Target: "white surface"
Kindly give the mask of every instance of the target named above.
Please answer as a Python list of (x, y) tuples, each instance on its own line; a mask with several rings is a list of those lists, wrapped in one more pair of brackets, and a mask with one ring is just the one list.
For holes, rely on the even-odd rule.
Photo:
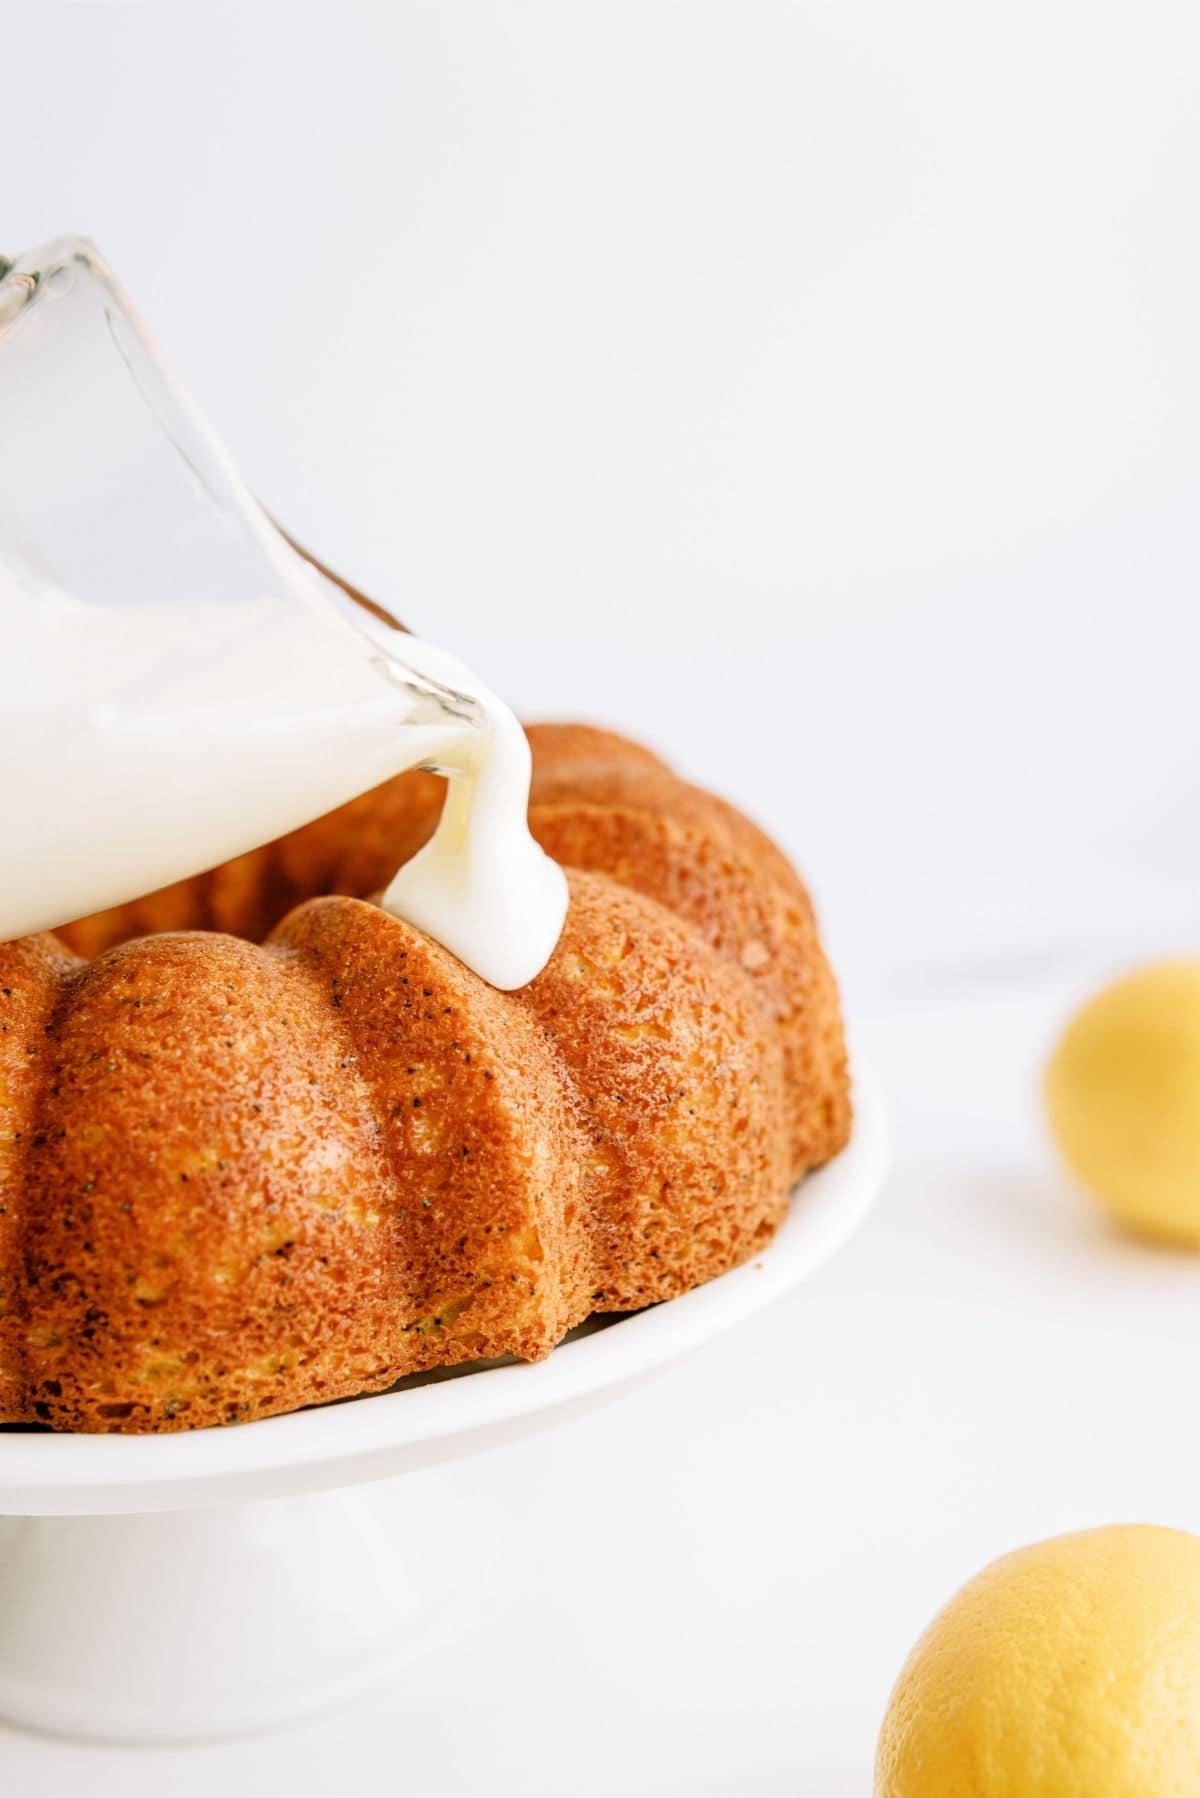
[[(464, 1640), (469, 1599), (477, 1634), (493, 1518), (478, 1494), (470, 1510), (427, 1481), (364, 1493), (324, 1490), (466, 1456), (572, 1417), (630, 1391), (795, 1288), (849, 1240), (879, 1193), (888, 1156), (888, 1125), (878, 1088), (860, 1073), (855, 1137), (833, 1163), (805, 1180), (768, 1251), (695, 1292), (570, 1341), (538, 1367), (508, 1367), (247, 1426), (153, 1438), (15, 1435), (0, 1439), (0, 1509), (42, 1515), (0, 1519), (0, 1717), (56, 1734), (144, 1742), (227, 1736), (303, 1719), (401, 1676), (419, 1683), (434, 1647)], [(521, 1616), (511, 1597), (504, 1615)]]
[(484, 1785), (525, 1798), (674, 1796), (865, 1798), (875, 1733), (890, 1684), (911, 1641), (940, 1601), (993, 1554), (1052, 1531), (1133, 1518), (1200, 1528), (1200, 1477), (1192, 1418), (1198, 1266), (1112, 1238), (1062, 1187), (1039, 1134), (1031, 1073), (1074, 982), (899, 1007), (870, 1037), (900, 1117), (897, 1164), (875, 1217), (821, 1278), (660, 1379), (578, 1423), (435, 1474), (472, 1506), (482, 1500), (507, 1548), (502, 1601), (485, 1607), (473, 1636), (404, 1677), (385, 1698), (280, 1738), (186, 1750), (91, 1750), (0, 1732), (0, 1764), (21, 1798), (65, 1797), (83, 1782), (101, 1798), (207, 1798), (221, 1792), (372, 1790), (384, 1779), (420, 1782), (464, 1798)]
[(529, 713), (589, 713), (655, 732), (692, 771), (754, 804), (812, 871), (848, 987), (897, 1110), (898, 1163), (886, 1203), (854, 1246), (813, 1286), (641, 1393), (566, 1429), (448, 1471), (513, 1533), (521, 1616), (374, 1706), (272, 1742), (171, 1754), (102, 1753), (4, 1737), (3, 1770), (20, 1798), (137, 1798), (435, 1786), (440, 1794), (602, 1798), (863, 1798), (885, 1693), (915, 1633), (944, 1597), (991, 1554), (1053, 1530), (1126, 1517), (1200, 1527), (1200, 1456), (1191, 1425), (1200, 1265), (1116, 1242), (1065, 1194), (1040, 1136), (1035, 1065), (1068, 1001), (1128, 958), (1197, 943), (1200, 366), (1200, 241), (1190, 226), (1200, 145), (1195, 8), (1151, 3), (579, 0), (444, 6), (1, 3), (5, 28), (5, 238), (20, 246), (66, 226), (93, 231), (264, 498), (319, 553), (458, 650)]

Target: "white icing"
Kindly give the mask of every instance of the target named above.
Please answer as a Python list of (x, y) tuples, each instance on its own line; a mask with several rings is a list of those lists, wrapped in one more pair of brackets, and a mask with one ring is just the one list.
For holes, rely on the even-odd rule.
[(404, 639), (405, 659), (412, 668), (475, 700), (482, 711), (483, 729), (467, 729), (438, 763), (451, 778), (437, 833), (396, 875), (383, 896), (383, 905), (435, 938), (495, 986), (509, 991), (525, 984), (543, 968), (557, 942), (566, 913), (567, 889), (564, 874), (532, 838), (526, 823), (532, 761), (528, 741), (512, 711), (451, 656), (424, 640)]
[(449, 797), (436, 836), (394, 879), (382, 902), (438, 940), (495, 986), (516, 988), (541, 970), (557, 941), (566, 908), (565, 877), (532, 840), (526, 822), (530, 766), (528, 744), (512, 712), (451, 657), (420, 639), (339, 613), (298, 560), (285, 597), (125, 605), (90, 604), (0, 562), (0, 620), (6, 693), (0, 712), (0, 817), (5, 838), (0, 877), (0, 941), (49, 928), (202, 871), (303, 824), (403, 770), (427, 766), (450, 775)]

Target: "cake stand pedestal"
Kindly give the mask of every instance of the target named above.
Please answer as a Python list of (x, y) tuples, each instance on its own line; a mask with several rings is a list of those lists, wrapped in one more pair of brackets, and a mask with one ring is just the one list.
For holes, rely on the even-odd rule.
[(305, 1497), (139, 1515), (12, 1519), (0, 1521), (0, 1708), (9, 1718), (45, 1732), (92, 1738), (161, 1741), (245, 1733), (300, 1720), (401, 1672), (407, 1663), (461, 1625), (490, 1572), (475, 1520), (456, 1517), (422, 1479), (399, 1494), (390, 1483)]
[(883, 1182), (888, 1146), (884, 1109), (871, 1081), (859, 1073), (854, 1140), (836, 1161), (800, 1185), (776, 1240), (757, 1260), (671, 1303), (581, 1331), (538, 1366), (513, 1365), (428, 1380), (391, 1393), (251, 1424), (159, 1437), (0, 1433), (0, 1716), (45, 1732), (98, 1739), (160, 1742), (247, 1733), (298, 1721), (386, 1681), (460, 1628), (483, 1601), (501, 1560), (485, 1505), (463, 1511), (431, 1477), (397, 1479), (551, 1426), (636, 1386), (802, 1281), (853, 1234)]

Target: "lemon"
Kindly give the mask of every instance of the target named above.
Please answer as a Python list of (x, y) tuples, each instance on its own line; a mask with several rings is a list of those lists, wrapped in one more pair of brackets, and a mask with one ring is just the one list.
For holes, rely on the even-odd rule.
[(1113, 1526), (1052, 1539), (1015, 1552), (991, 1564), (954, 1597), (916, 1644), (892, 1695), (878, 1745), (875, 1798), (1184, 1798), (1200, 1794), (1200, 1539), (1186, 1532), (1149, 1526)]
[(1105, 989), (1074, 1018), (1053, 1055), (1046, 1076), (1046, 1095), (1052, 1129), (1065, 1158), (1085, 1188), (1131, 1230), (1165, 1240), (1200, 1246), (1200, 960), (1182, 960), (1147, 967)]

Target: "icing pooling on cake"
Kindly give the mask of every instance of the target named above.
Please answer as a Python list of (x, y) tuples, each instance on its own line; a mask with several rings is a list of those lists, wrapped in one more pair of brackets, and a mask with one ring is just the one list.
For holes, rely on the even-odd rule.
[(384, 905), (435, 938), (494, 986), (519, 987), (543, 968), (561, 931), (566, 905), (565, 878), (529, 835), (526, 820), (531, 758), (512, 711), (450, 655), (373, 620), (345, 617), (301, 570), (286, 593), (239, 600), (98, 606), (0, 564), (0, 603), (9, 680), (0, 726), (5, 776), (2, 805), (9, 876), (0, 887), (0, 940), (15, 938), (127, 900), (249, 850), (407, 769), (432, 768), (451, 777), (445, 813), (434, 838), (388, 887)]

